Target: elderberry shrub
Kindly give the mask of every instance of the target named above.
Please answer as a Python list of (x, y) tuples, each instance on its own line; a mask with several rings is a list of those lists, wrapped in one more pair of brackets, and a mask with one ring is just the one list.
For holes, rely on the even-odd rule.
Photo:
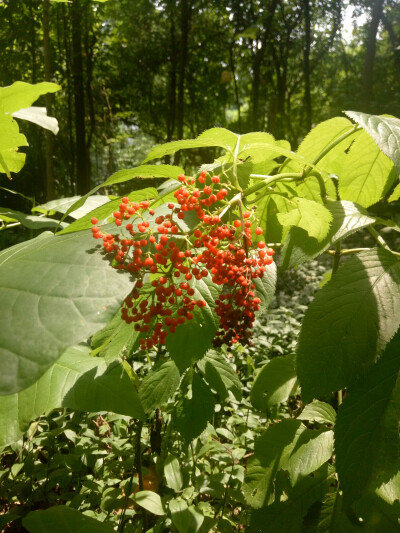
[[(201, 172), (197, 180), (181, 174), (178, 179), (183, 184), (174, 194), (177, 203), (168, 203), (169, 214), (158, 217), (148, 201), (132, 202), (125, 196), (114, 216), (114, 224), (120, 229), (118, 233), (103, 233), (97, 225), (98, 219), (92, 218), (93, 238), (102, 239), (104, 250), (111, 255), (114, 268), (129, 271), (135, 282), (134, 288), (124, 301), (121, 311), (122, 318), (128, 323), (134, 323), (135, 330), (147, 336), (139, 340), (142, 349), (149, 349), (160, 344), (165, 344), (167, 335), (174, 333), (179, 325), (193, 319), (194, 309), (207, 306), (204, 299), (195, 299), (195, 282), (210, 276), (214, 284), (222, 286), (222, 290), (216, 302), (215, 312), (219, 318), (219, 326), (213, 342), (215, 347), (240, 343), (244, 345), (249, 344), (250, 331), (261, 302), (256, 293), (255, 279), (263, 277), (268, 266), (272, 264), (274, 251), (262, 241), (255, 242), (254, 237), (262, 235), (263, 231), (260, 227), (254, 227), (254, 212), (246, 211), (231, 224), (222, 223), (220, 214), (230, 206), (226, 198), (229, 192), (220, 182), (219, 176), (210, 176), (205, 172)], [(185, 232), (180, 226), (187, 212), (194, 212), (199, 223), (193, 231)], [(146, 283), (147, 275), (151, 275), (151, 283)]]

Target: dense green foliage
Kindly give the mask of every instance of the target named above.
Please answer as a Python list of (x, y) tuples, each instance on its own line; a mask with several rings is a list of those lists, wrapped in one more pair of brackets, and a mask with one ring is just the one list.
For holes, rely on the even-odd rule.
[[(352, 121), (338, 116), (313, 128), (295, 152), (268, 133), (236, 134), (221, 127), (208, 130), (195, 139), (176, 141), (152, 148), (142, 166), (117, 172), (82, 198), (62, 199), (35, 208), (47, 216), (49, 227), (57, 220), (61, 223), (55, 235), (49, 232), (0, 252), (0, 436), (3, 449), (1, 499), (7, 512), (2, 518), (9, 531), (22, 526), (30, 532), (90, 530), (207, 532), (212, 531), (286, 532), (399, 531), (400, 311), (399, 213), (389, 214), (398, 203), (400, 119), (348, 111)], [(180, 151), (209, 148), (218, 151), (217, 158), (205, 160), (201, 172), (211, 171), (230, 191), (209, 210), (220, 215), (214, 224), (239, 225), (250, 216), (257, 217), (266, 241), (280, 251), (278, 281), (273, 263), (256, 285), (263, 311), (255, 325), (254, 345), (211, 347), (216, 328), (215, 301), (230, 288), (212, 281), (190, 282), (204, 301), (190, 320), (169, 333), (166, 344), (149, 350), (140, 349), (141, 333), (121, 318), (119, 307), (136, 276), (113, 270), (92, 239), (90, 227), (97, 222), (107, 233), (116, 219), (124, 233), (126, 225), (114, 215), (122, 197), (98, 197), (93, 193), (108, 185), (128, 187), (125, 202), (148, 199), (156, 217), (167, 212), (183, 179), (180, 167), (145, 163)], [(179, 222), (178, 235), (186, 250), (195, 249), (194, 231), (206, 223), (188, 214)], [(19, 137), (0, 138), (2, 158), (18, 155)], [(165, 177), (159, 188), (135, 188), (135, 181)], [(19, 102), (20, 84), (8, 89), (8, 101)], [(143, 284), (150, 298), (158, 272)], [(17, 134), (18, 126), (9, 118), (8, 127)], [(27, 95), (37, 90), (28, 84), (22, 88)], [(295, 274), (284, 269), (296, 266)], [(322, 267), (314, 260), (321, 255)], [(163, 231), (154, 229), (158, 239)]]

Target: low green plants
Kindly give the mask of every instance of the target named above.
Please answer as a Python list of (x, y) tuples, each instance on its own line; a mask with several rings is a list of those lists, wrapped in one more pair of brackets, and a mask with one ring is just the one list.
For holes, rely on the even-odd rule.
[[(396, 205), (400, 195), (400, 119), (347, 111), (347, 118), (337, 117), (315, 126), (294, 153), (288, 143), (261, 132), (239, 135), (222, 128), (209, 129), (195, 139), (176, 141), (153, 148), (141, 166), (119, 171), (80, 199), (61, 199), (39, 209), (61, 213), (55, 235), (50, 232), (0, 252), (0, 366), (0, 418), (5, 509), (3, 525), (17, 520), (30, 532), (90, 530), (207, 532), (212, 531), (399, 531), (400, 310), (400, 254), (395, 237), (389, 245), (381, 230), (399, 232), (398, 220), (376, 216), (371, 209), (377, 202)], [(219, 153), (191, 175), (175, 165), (148, 163), (181, 150), (207, 147)], [(145, 186), (91, 208), (99, 188), (148, 178), (166, 178), (160, 189)], [(349, 237), (368, 232), (374, 245), (345, 247)], [(10, 484), (20, 482), (17, 499), (10, 503)], [(72, 222), (67, 218), (80, 208), (82, 214)]]

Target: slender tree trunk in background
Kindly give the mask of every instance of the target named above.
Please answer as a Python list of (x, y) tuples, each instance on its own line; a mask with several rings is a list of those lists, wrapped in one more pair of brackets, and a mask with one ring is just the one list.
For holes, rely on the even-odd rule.
[(371, 20), (368, 29), (365, 46), (365, 54), (363, 80), (362, 101), (362, 111), (366, 112), (370, 112), (373, 86), (373, 71), (376, 49), (376, 37), (380, 21), (382, 17), (384, 0), (374, 0), (371, 13)]
[(306, 124), (307, 131), (311, 130), (312, 122), (312, 103), (311, 96), (310, 73), (310, 60), (311, 38), (311, 25), (310, 6), (308, 0), (303, 0), (303, 5), (305, 29), (305, 44), (303, 54), (303, 67), (305, 88), (304, 89), (304, 102), (306, 118)]
[(95, 35), (90, 30), (89, 23), (90, 25), (89, 14), (86, 8), (85, 11), (85, 15), (84, 48), (86, 60), (86, 94), (88, 105), (90, 126), (87, 137), (86, 146), (86, 158), (88, 175), (91, 176), (91, 170), (90, 151), (96, 124), (96, 118), (94, 106), (94, 100), (92, 88), (93, 72), (93, 64), (94, 50), (96, 39)]
[(392, 48), (393, 52), (394, 63), (396, 70), (398, 85), (400, 85), (400, 39), (398, 39), (395, 33), (392, 22), (390, 20), (386, 15), (382, 15), (382, 20), (385, 30), (387, 31)]
[(67, 118), (68, 126), (69, 148), (69, 156), (67, 162), (67, 166), (69, 171), (70, 187), (71, 196), (76, 194), (75, 171), (75, 153), (74, 146), (73, 123), (72, 98), (71, 67), (72, 60), (71, 59), (71, 45), (69, 37), (69, 27), (65, 4), (62, 4), (63, 24), (64, 47), (65, 51), (66, 79), (67, 103)]
[(238, 113), (238, 126), (239, 132), (238, 130), (239, 135), (242, 131), (241, 118), (241, 106), (239, 96), (238, 86), (237, 82), (235, 69), (233, 49), (234, 47), (234, 42), (233, 40), (229, 48), (230, 69), (231, 69), (233, 80), (236, 105)]
[(167, 141), (171, 141), (174, 135), (176, 115), (176, 101), (177, 79), (177, 49), (175, 25), (174, 15), (175, 9), (175, 0), (168, 0), (168, 6), (170, 21), (170, 56), (171, 60), (169, 86), (169, 94), (168, 101), (169, 103), (167, 121)]
[[(50, 0), (43, 0), (43, 39), (44, 61), (44, 75), (45, 81), (50, 82), (51, 80), (51, 65), (50, 32)], [(55, 191), (54, 188), (54, 179), (53, 156), (54, 151), (53, 134), (47, 130), (45, 131), (46, 171), (45, 192), (46, 200), (48, 201), (54, 198)], [(52, 115), (52, 104), (53, 94), (45, 94), (45, 103), (48, 117)]]
[(260, 107), (259, 103), (260, 99), (261, 72), (261, 68), (265, 53), (268, 41), (270, 37), (271, 29), (276, 9), (278, 4), (278, 0), (271, 0), (265, 18), (260, 48), (259, 46), (256, 51), (253, 58), (252, 71), (253, 75), (252, 79), (251, 100), (251, 122), (250, 126), (251, 130), (256, 131), (260, 128)]
[(184, 110), (184, 100), (185, 80), (185, 76), (188, 54), (188, 37), (190, 26), (191, 9), (190, 0), (181, 0), (181, 36), (180, 59), (179, 71), (178, 92), (177, 121), (177, 133), (178, 139), (183, 139)]
[(75, 119), (75, 140), (76, 162), (77, 191), (79, 195), (85, 195), (90, 189), (90, 178), (88, 170), (86, 148), (85, 119), (85, 97), (84, 84), (83, 61), (81, 32), (82, 2), (79, 0), (73, 0), (70, 7), (71, 11), (72, 37), (72, 56), (73, 78), (74, 97)]
[(31, 31), (31, 46), (30, 51), (31, 49), (32, 75), (32, 84), (37, 83), (37, 57), (36, 34), (35, 26), (34, 22), (35, 18), (33, 9), (31, 3), (29, 7), (30, 14), (31, 20), (32, 18), (32, 23), (30, 27)]

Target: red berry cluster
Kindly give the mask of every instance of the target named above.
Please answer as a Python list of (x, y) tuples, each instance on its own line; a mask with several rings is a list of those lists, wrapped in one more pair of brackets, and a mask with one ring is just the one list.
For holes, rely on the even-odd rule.
[[(135, 330), (148, 336), (140, 340), (142, 350), (165, 343), (168, 333), (174, 333), (178, 325), (193, 319), (194, 308), (207, 306), (204, 300), (195, 298), (195, 281), (207, 277), (210, 271), (213, 283), (224, 286), (214, 309), (220, 318), (220, 327), (214, 340), (214, 346), (239, 342), (248, 343), (249, 333), (261, 301), (256, 295), (254, 280), (263, 276), (267, 266), (272, 263), (273, 250), (266, 248), (265, 242), (259, 241), (256, 248), (252, 245), (252, 212), (244, 212), (241, 220), (235, 220), (233, 225), (221, 224), (220, 216), (228, 190), (220, 185), (220, 179), (217, 175), (210, 178), (203, 171), (198, 178), (198, 188), (193, 178), (179, 176), (182, 186), (174, 193), (177, 203), (168, 203), (169, 213), (158, 217), (148, 201), (132, 202), (125, 196), (114, 215), (114, 223), (125, 230), (127, 235), (104, 233), (96, 226), (98, 219), (92, 218), (94, 239), (102, 239), (104, 251), (113, 255), (113, 266), (130, 272), (136, 279), (135, 287), (122, 305), (122, 318), (128, 323), (134, 323)], [(186, 235), (179, 226), (179, 220), (183, 220), (187, 211), (195, 211), (200, 223), (192, 234)], [(254, 228), (254, 235), (262, 235), (262, 228)], [(149, 283), (143, 278), (149, 276)]]

